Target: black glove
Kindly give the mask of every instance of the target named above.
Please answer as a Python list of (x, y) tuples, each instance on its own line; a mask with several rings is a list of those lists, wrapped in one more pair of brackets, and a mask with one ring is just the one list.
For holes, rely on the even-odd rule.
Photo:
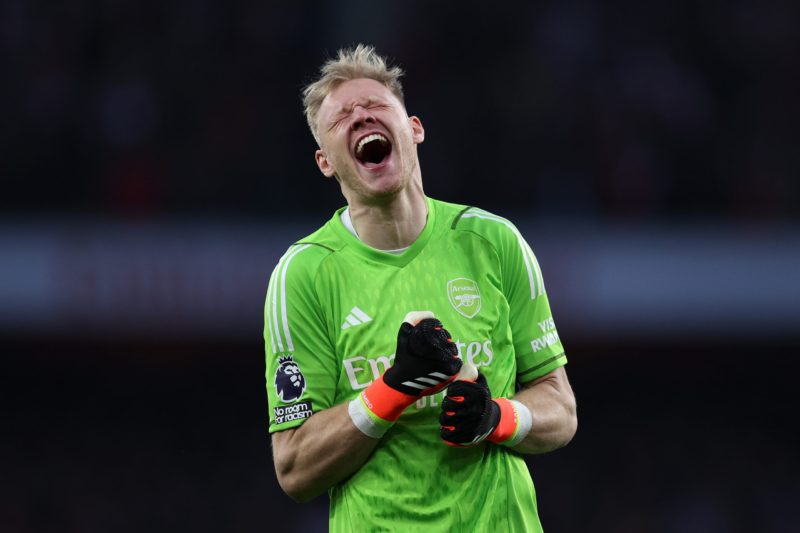
[(383, 381), (390, 387), (405, 394), (417, 397), (436, 393), (453, 380), (461, 368), (462, 362), (458, 355), (458, 351), (449, 333), (438, 319), (426, 318), (414, 324), (404, 321), (399, 330), (394, 363), (383, 375)]
[(472, 446), (488, 438), (495, 430), (501, 421), (501, 409), (497, 402), (492, 399), (485, 377), (480, 372), (475, 382), (458, 380), (453, 382), (447, 389), (447, 394), (442, 403), (442, 410), (439, 418), (441, 427), (440, 432), (441, 438), (449, 445), (460, 447)]

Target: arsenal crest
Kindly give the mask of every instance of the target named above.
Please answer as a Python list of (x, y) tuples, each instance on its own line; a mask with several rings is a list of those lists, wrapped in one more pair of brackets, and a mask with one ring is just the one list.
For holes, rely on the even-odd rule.
[(481, 310), (481, 296), (476, 282), (466, 278), (457, 278), (447, 282), (447, 291), (449, 300), (457, 312), (469, 319), (473, 318)]

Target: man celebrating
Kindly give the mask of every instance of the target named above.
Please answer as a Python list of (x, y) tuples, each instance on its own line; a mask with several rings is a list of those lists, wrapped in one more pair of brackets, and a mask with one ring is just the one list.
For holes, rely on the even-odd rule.
[(389, 68), (372, 47), (362, 46), (342, 51), (322, 67), (320, 77), (303, 91), (307, 121), (319, 147), (314, 156), (323, 176), (336, 178), (347, 202), (322, 228), (291, 246), (271, 274), (265, 308), (266, 373), (275, 467), (280, 485), (296, 501), (306, 501), (329, 490), (331, 531), (541, 531), (533, 484), (522, 454), (544, 453), (568, 444), (577, 428), (575, 400), (564, 369), (566, 358), (551, 314), (539, 264), (528, 245), (511, 222), (480, 209), (441, 202), (424, 196), (417, 148), (426, 134), (419, 118), (406, 114), (398, 67)]

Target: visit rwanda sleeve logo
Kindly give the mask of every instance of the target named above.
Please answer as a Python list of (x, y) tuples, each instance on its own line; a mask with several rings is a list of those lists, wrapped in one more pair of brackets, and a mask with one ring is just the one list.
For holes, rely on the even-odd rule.
[(466, 317), (471, 319), (481, 310), (481, 296), (477, 285), (475, 281), (465, 278), (457, 278), (447, 282), (447, 291), (449, 300), (457, 312)]
[(281, 357), (275, 373), (274, 382), (277, 394), (280, 400), (285, 403), (294, 401), (300, 398), (306, 390), (306, 381), (299, 366), (293, 360), (291, 356), (289, 357)]

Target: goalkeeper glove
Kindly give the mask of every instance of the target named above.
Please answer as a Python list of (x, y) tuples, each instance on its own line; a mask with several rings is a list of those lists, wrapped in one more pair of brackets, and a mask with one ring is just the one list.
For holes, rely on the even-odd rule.
[(492, 398), (485, 376), (479, 373), (476, 381), (457, 380), (451, 384), (443, 401), (440, 417), (440, 435), (446, 444), (457, 447), (466, 447), (473, 446), (485, 440), (493, 443), (513, 446), (519, 443), (530, 430), (532, 417), (529, 409), (519, 402), (505, 398)]
[(449, 333), (430, 312), (412, 312), (407, 315), (398, 333), (396, 353), (393, 365), (387, 370), (349, 404), (348, 411), (356, 427), (369, 436), (379, 439), (399, 417), (403, 411), (420, 397), (433, 394), (441, 390), (456, 377), (462, 363)]

